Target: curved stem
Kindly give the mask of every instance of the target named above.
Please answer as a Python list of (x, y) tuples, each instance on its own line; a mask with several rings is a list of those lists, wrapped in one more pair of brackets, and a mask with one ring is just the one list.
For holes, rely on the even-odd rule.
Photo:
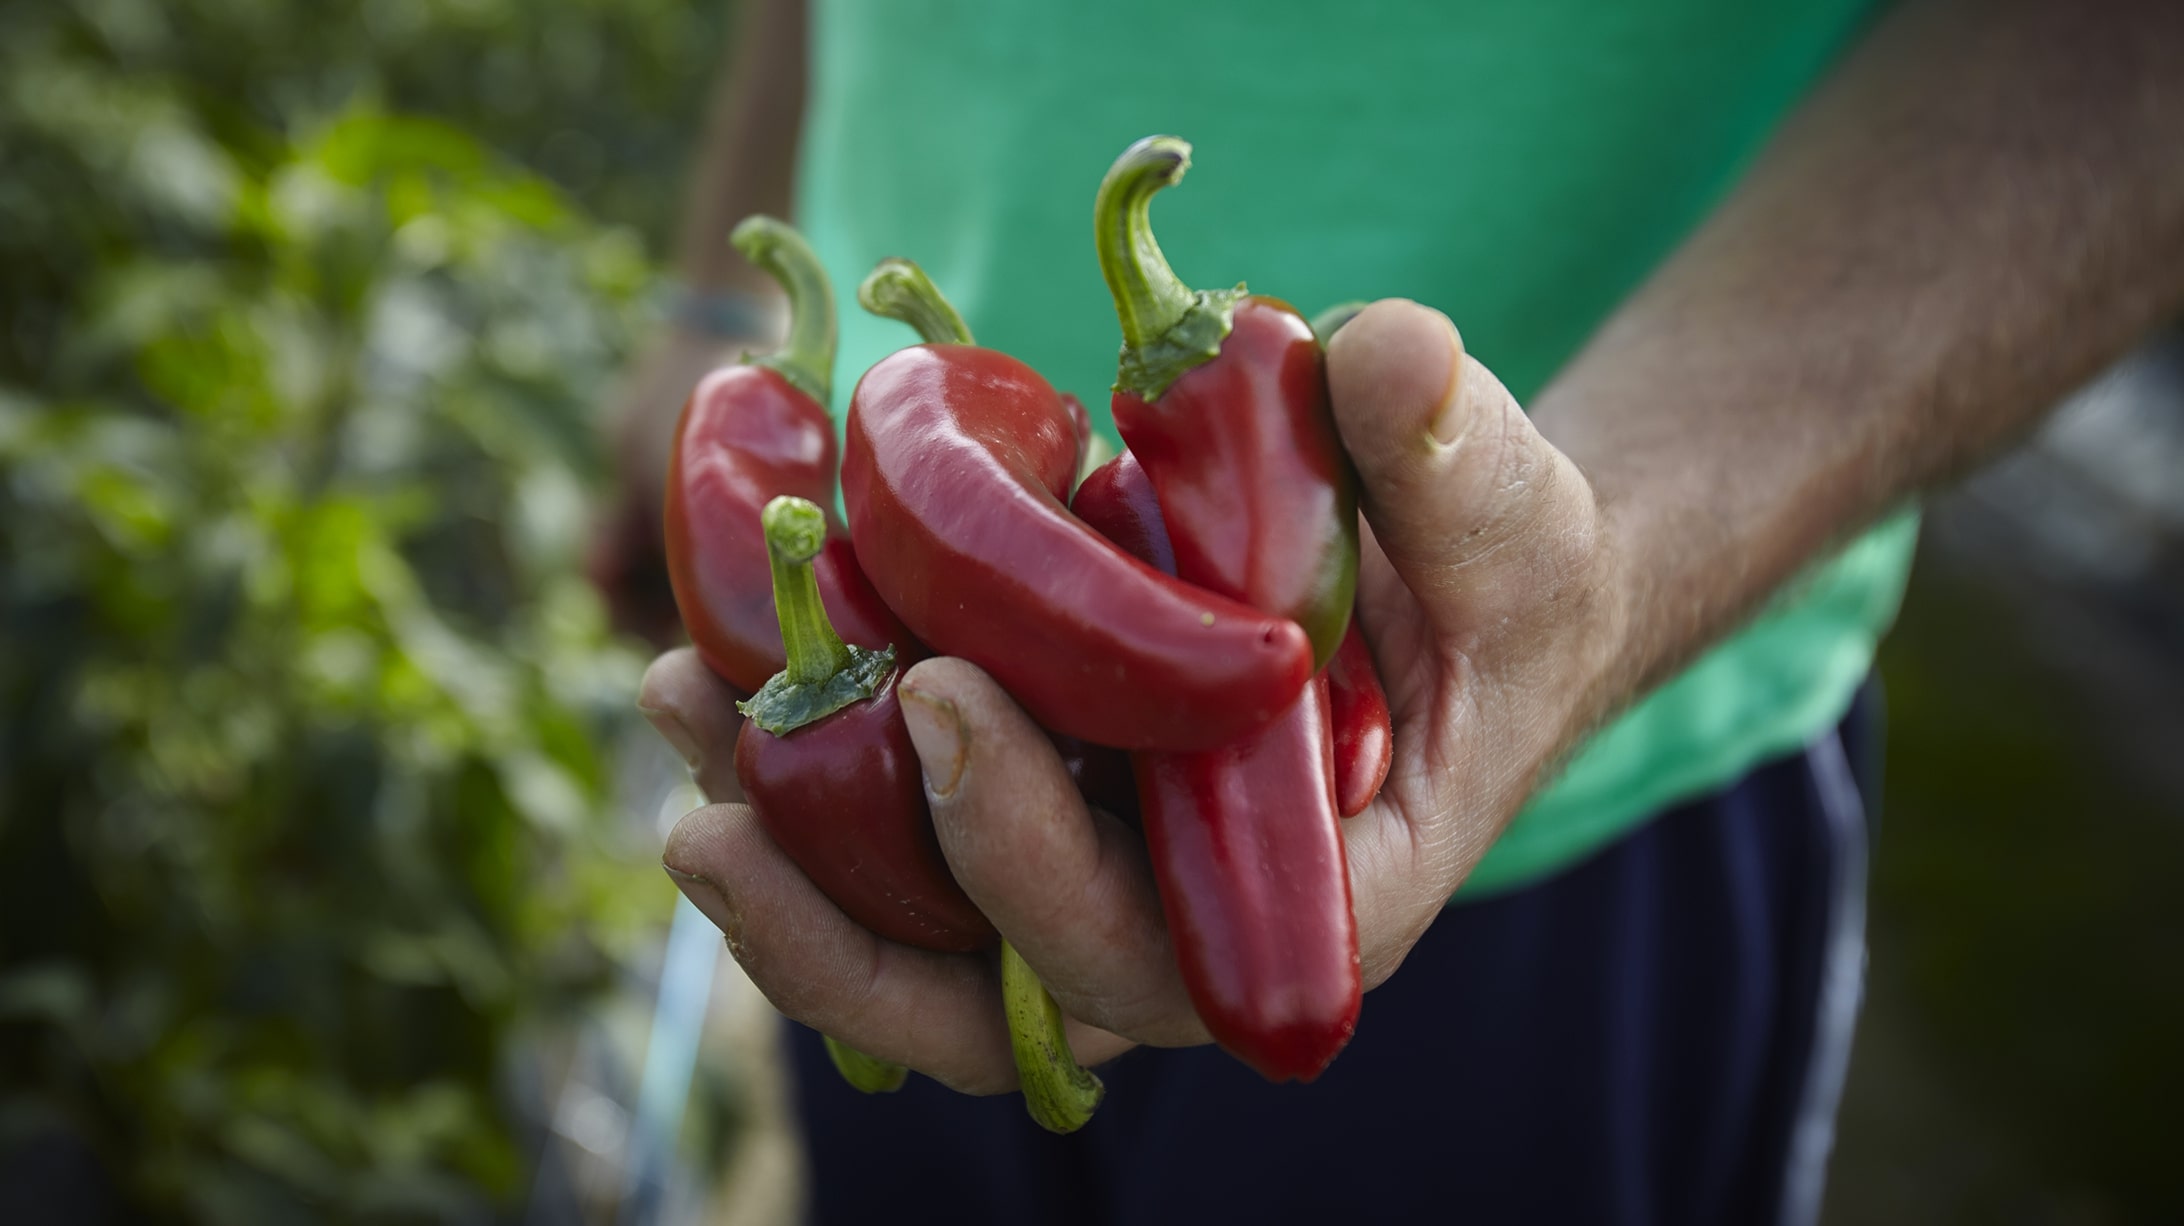
[(769, 501), (760, 516), (768, 548), (775, 602), (786, 658), (786, 675), (790, 683), (808, 685), (825, 681), (846, 668), (850, 661), (848, 649), (826, 616), (812, 563), (825, 544), (827, 526), (823, 513), (810, 501), (785, 495)]
[(1179, 182), (1189, 165), (1190, 144), (1170, 135), (1143, 138), (1123, 152), (1102, 181), (1095, 204), (1095, 243), (1104, 277), (1113, 298), (1124, 341), (1119, 358), (1116, 388), (1152, 404), (1181, 376), (1218, 356), (1233, 326), (1234, 311), (1246, 292), (1241, 285), (1228, 290), (1192, 291), (1174, 274), (1153, 234), (1149, 218), (1149, 201), (1161, 189)]
[(1191, 145), (1171, 135), (1142, 138), (1123, 152), (1103, 178), (1095, 201), (1095, 242), (1102, 271), (1115, 303), (1126, 348), (1137, 349), (1153, 343), (1178, 324), (1192, 305), (1194, 293), (1175, 276), (1150, 228), (1149, 205), (1153, 194), (1180, 181), (1190, 164)]
[(904, 1066), (869, 1056), (829, 1036), (822, 1035), (829, 1057), (845, 1081), (853, 1087), (867, 1094), (890, 1093), (900, 1089), (906, 1082), (907, 1070)]
[(870, 313), (910, 325), (929, 344), (951, 343), (972, 344), (974, 339), (963, 318), (916, 263), (898, 256), (882, 259), (859, 286), (857, 298), (861, 306)]
[(1061, 1009), (1011, 944), (1004, 941), (1001, 946), (1001, 975), (1004, 1003), (1013, 1054), (1028, 1112), (1037, 1124), (1055, 1133), (1071, 1133), (1089, 1121), (1105, 1093), (1099, 1078), (1078, 1064), (1068, 1044)]
[(729, 237), (736, 249), (780, 284), (790, 300), (791, 320), (787, 341), (777, 353), (749, 360), (777, 371), (824, 407), (829, 403), (837, 345), (836, 307), (830, 281), (814, 252), (796, 230), (775, 218), (757, 214), (740, 222)]
[(781, 737), (876, 693), (894, 671), (895, 649), (890, 645), (876, 651), (845, 644), (829, 622), (818, 587), (813, 562), (828, 541), (827, 519), (815, 504), (800, 498), (781, 496), (770, 501), (760, 513), (768, 549), (777, 617), (787, 665), (737, 708), (760, 728)]

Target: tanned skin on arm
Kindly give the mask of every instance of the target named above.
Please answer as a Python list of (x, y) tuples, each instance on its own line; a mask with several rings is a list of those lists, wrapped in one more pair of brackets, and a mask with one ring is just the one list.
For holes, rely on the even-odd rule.
[(1601, 719), (1718, 639), (1817, 555), (1913, 496), (1971, 468), (2029, 429), (2055, 402), (2184, 306), (2184, 6), (2163, 0), (1935, 0), (1894, 11), (1792, 122), (1744, 185), (1606, 326), (1533, 407), (1534, 422), (1590, 476), (1631, 576), (1628, 647), (1602, 684)]

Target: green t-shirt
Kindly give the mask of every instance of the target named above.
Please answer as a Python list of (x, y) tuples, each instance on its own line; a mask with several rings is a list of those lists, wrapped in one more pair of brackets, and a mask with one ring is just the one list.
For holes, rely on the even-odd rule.
[[(1698, 224), (1863, 26), (1872, 0), (1646, 0), (1473, 0), (1307, 4), (1292, 0), (924, 0), (817, 0), (799, 195), (801, 220), (839, 286), (851, 287), (882, 256), (917, 259), (963, 312), (980, 341), (1026, 360), (1103, 417), (1120, 335), (1091, 247), (1093, 192), (1113, 156), (1139, 135), (1170, 132), (1194, 142), (1194, 169), (1154, 204), (1154, 226), (1179, 275), (1196, 287), (1248, 284), (1310, 312), (1339, 301), (1404, 295), (1446, 311), (1477, 356), (1523, 401), (1553, 376), (1611, 310)], [(1458, 898), (1521, 884), (1573, 863), (1665, 806), (1706, 793), (1812, 738), (1846, 710), (1898, 605), (1916, 531), (1907, 514), (1863, 537), (1781, 596), (1768, 612), (1595, 736), (1497, 842)], [(849, 309), (842, 320), (841, 383), (912, 338), (904, 327)]]

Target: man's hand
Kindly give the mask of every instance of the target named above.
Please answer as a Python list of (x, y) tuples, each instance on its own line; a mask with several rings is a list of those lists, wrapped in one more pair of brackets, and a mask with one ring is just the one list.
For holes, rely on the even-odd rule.
[[(1591, 489), (1577, 467), (1540, 437), (1499, 382), (1467, 354), (1446, 317), (1411, 303), (1390, 300), (1370, 307), (1339, 333), (1328, 353), (1336, 417), (1361, 476), (1366, 533), (1357, 609), (1396, 717), (1395, 762), (1379, 800), (1345, 827), (1367, 988), (1391, 975), (1554, 758), (1603, 712), (1602, 684), (1622, 633), (1622, 588)], [(899, 687), (906, 719), (923, 762), (937, 832), (958, 881), (1027, 960), (1071, 1017), (1079, 1059), (1097, 1063), (1136, 1043), (1172, 1046), (1207, 1042), (1178, 976), (1141, 842), (1117, 820), (1083, 805), (1046, 737), (986, 674), (959, 659), (931, 659), (912, 668)], [(664, 863), (693, 901), (721, 926), (738, 961), (782, 1012), (873, 1055), (905, 1064), (964, 1091), (987, 1093), (1015, 1088), (996, 976), (984, 958), (936, 955), (880, 940), (850, 922), (774, 847), (745, 806), (719, 803), (686, 816), (670, 840)], [(736, 720), (729, 693), (686, 651), (663, 657), (647, 677), (642, 705), (689, 756), (709, 797), (734, 797), (731, 761)]]
[[(2172, 156), (2184, 104), (2184, 7), (2136, 0), (2064, 5), (2027, 0), (1930, 0), (1892, 10), (1735, 193), (1535, 400), (1544, 440), (1436, 314), (1405, 303), (1377, 303), (1338, 334), (1329, 353), (1336, 417), (1361, 473), (1368, 527), (1358, 609), (1396, 716), (1396, 762), (1381, 800), (1346, 827), (1367, 984), (1384, 981), (1554, 758), (1585, 729), (1725, 633), (1831, 543), (1995, 450), (2184, 300), (2184, 162)], [(1079, 1020), (1079, 1056), (1098, 1061), (1130, 1044), (1201, 1042), (1166, 948), (1152, 886), (1135, 840), (1076, 800), (1045, 741), (984, 675), (958, 661), (932, 660), (904, 678), (905, 707), (933, 791), (935, 822), (957, 877)], [(969, 1091), (1001, 1091), (1014, 1084), (993, 974), (981, 959), (927, 955), (866, 936), (805, 882), (739, 805), (714, 805), (684, 820), (665, 859), (768, 996), (788, 1015)], [(645, 702), (693, 754), (710, 794), (726, 798), (735, 717), (724, 690), (686, 653), (664, 657), (647, 679)]]

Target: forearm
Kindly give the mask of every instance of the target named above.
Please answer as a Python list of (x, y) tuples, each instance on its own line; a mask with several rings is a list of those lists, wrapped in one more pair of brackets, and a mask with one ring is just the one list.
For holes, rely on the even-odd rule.
[(806, 83), (807, 7), (803, 0), (745, 0), (736, 39), (715, 89), (703, 141), (691, 170), (678, 239), (677, 270), (684, 283), (700, 289), (734, 289), (773, 294), (768, 278), (729, 248), (726, 237), (738, 220), (758, 212), (786, 218), (791, 212), (796, 159)]
[(1593, 718), (1633, 697), (1722, 635), (1823, 550), (1896, 505), (1990, 455), (2184, 300), (2184, 6), (2163, 3), (2037, 4), (1946, 2), (1912, 4), (1887, 18), (1709, 223), (1619, 312), (1533, 408), (1540, 430), (1584, 467), (1599, 496), (1627, 589), (1620, 660), (1600, 686)]

